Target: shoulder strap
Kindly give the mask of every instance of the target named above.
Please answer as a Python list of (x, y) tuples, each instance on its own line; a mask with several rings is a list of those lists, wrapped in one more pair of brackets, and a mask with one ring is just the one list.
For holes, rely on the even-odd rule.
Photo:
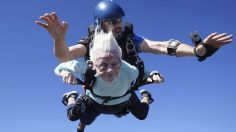
[(133, 24), (126, 22), (124, 24), (125, 28), (125, 32), (132, 35), (133, 33)]
[(93, 86), (96, 80), (95, 73), (96, 75), (96, 70), (93, 70), (93, 65), (92, 61), (88, 60), (87, 59), (87, 63), (88, 67), (85, 73), (84, 80), (85, 80), (83, 84), (85, 89), (92, 89)]
[(126, 61), (133, 65), (137, 67), (139, 71), (139, 75), (137, 79), (132, 84), (132, 85), (131, 89), (133, 90), (137, 90), (140, 85), (143, 84), (142, 80), (143, 82), (144, 70), (144, 63), (141, 59), (138, 54), (138, 50), (137, 52), (136, 48), (131, 48), (133, 50), (126, 50), (128, 49), (131, 47), (135, 47), (134, 41), (132, 37), (133, 37), (134, 34), (133, 29), (133, 25), (130, 23), (126, 22), (125, 24), (124, 22), (125, 28), (125, 34), (124, 34), (126, 38), (125, 42), (126, 44), (124, 48), (122, 45), (123, 49), (122, 47), (123, 53), (125, 50), (126, 54), (126, 57), (128, 58), (124, 58)]
[(86, 59), (84, 60), (90, 60), (89, 51), (90, 53), (90, 47), (93, 42), (94, 35), (95, 29), (95, 28), (94, 24), (92, 24), (88, 26), (88, 34), (87, 39), (88, 37), (87, 45), (86, 46), (87, 50), (86, 54), (84, 58)]
[(95, 73), (96, 75), (96, 70), (91, 69), (93, 68), (93, 65), (91, 61), (89, 59), (87, 62), (88, 67), (84, 75), (84, 81), (83, 81), (78, 78), (76, 78), (77, 82), (78, 82), (77, 84), (83, 85), (84, 90), (85, 89), (87, 89), (91, 90), (96, 80)]
[(95, 31), (95, 26), (96, 25), (92, 24), (88, 26), (88, 31), (89, 35), (93, 34)]

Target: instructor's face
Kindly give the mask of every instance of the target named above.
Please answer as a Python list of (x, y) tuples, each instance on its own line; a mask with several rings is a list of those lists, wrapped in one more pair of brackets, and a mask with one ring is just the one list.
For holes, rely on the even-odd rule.
[(98, 75), (100, 75), (103, 80), (108, 82), (112, 82), (115, 78), (117, 78), (119, 71), (120, 71), (121, 61), (117, 55), (113, 53), (103, 53), (101, 54), (100, 54), (98, 58), (95, 62), (94, 65)]
[(104, 20), (102, 23), (102, 27), (103, 27), (105, 31), (112, 31), (112, 32), (115, 37), (121, 34), (122, 28), (122, 19), (118, 18), (120, 19), (116, 19)]

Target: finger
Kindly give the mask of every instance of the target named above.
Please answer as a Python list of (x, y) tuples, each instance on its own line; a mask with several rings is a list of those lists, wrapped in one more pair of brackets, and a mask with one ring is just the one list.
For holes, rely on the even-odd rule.
[(149, 76), (149, 78), (147, 78), (147, 82), (150, 82), (151, 84), (152, 80)]
[(67, 30), (69, 24), (67, 22), (63, 21), (62, 23), (62, 27), (66, 30)]
[(69, 84), (73, 84), (73, 81), (71, 76), (68, 77), (68, 82)]
[(63, 83), (66, 83), (66, 77), (64, 75), (62, 78)]
[(224, 41), (223, 40), (222, 45), (225, 45), (230, 43), (234, 40), (231, 39), (229, 40)]
[(219, 48), (224, 45), (231, 43), (233, 40), (231, 39), (223, 41), (221, 41), (216, 43), (215, 47), (218, 48)]
[(47, 28), (48, 25), (39, 21), (35, 21), (36, 24), (44, 28)]
[(159, 82), (160, 79), (159, 75), (153, 75), (153, 77), (152, 78), (154, 82)]
[(64, 78), (64, 82), (68, 84), (70, 84), (70, 80), (69, 82), (70, 76), (65, 76)]
[(54, 15), (48, 14), (47, 16), (52, 23), (54, 20), (55, 20), (53, 16)]
[(218, 39), (217, 41), (225, 41), (229, 40), (233, 38), (233, 35), (228, 35), (224, 37)]
[(78, 83), (75, 82), (77, 82), (76, 78), (74, 76), (70, 76), (69, 79), (70, 84), (74, 85)]
[(216, 32), (214, 33), (213, 33), (206, 37), (206, 39), (211, 39), (219, 33)]
[(214, 38), (211, 38), (216, 40), (223, 37), (227, 36), (227, 34), (225, 33), (221, 33), (223, 34), (219, 34), (213, 37)]
[(69, 79), (69, 77), (67, 77), (65, 81), (66, 81), (67, 84), (71, 84), (71, 83)]
[(162, 84), (165, 80), (166, 79), (162, 76), (160, 76), (162, 80), (161, 81)]
[(44, 16), (46, 16), (50, 13), (45, 13)]
[(58, 16), (57, 16), (56, 12), (52, 12), (51, 14), (54, 18), (54, 20), (58, 20)]
[(73, 80), (72, 84), (75, 85), (78, 83), (76, 79), (77, 78), (73, 78)]
[(40, 19), (45, 21), (46, 23), (50, 24), (51, 22), (47, 16), (40, 16)]
[(161, 76), (157, 76), (156, 78), (157, 82), (156, 80), (157, 83), (162, 83), (163, 81), (162, 77)]
[(59, 20), (57, 15), (56, 12), (52, 12), (50, 15), (52, 16), (54, 21), (52, 21), (56, 23), (57, 21), (59, 24)]

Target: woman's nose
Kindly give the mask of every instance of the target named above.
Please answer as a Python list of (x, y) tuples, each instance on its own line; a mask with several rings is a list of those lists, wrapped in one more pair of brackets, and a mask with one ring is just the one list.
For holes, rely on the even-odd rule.
[(113, 72), (114, 70), (114, 68), (110, 65), (109, 64), (106, 71), (109, 72)]

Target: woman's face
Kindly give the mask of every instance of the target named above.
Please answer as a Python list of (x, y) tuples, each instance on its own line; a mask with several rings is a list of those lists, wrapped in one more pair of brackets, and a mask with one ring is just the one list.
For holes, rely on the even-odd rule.
[(94, 66), (98, 75), (100, 75), (102, 79), (108, 82), (111, 82), (117, 77), (120, 70), (121, 62), (120, 58), (116, 54), (112, 53), (100, 53), (99, 56), (94, 63)]

